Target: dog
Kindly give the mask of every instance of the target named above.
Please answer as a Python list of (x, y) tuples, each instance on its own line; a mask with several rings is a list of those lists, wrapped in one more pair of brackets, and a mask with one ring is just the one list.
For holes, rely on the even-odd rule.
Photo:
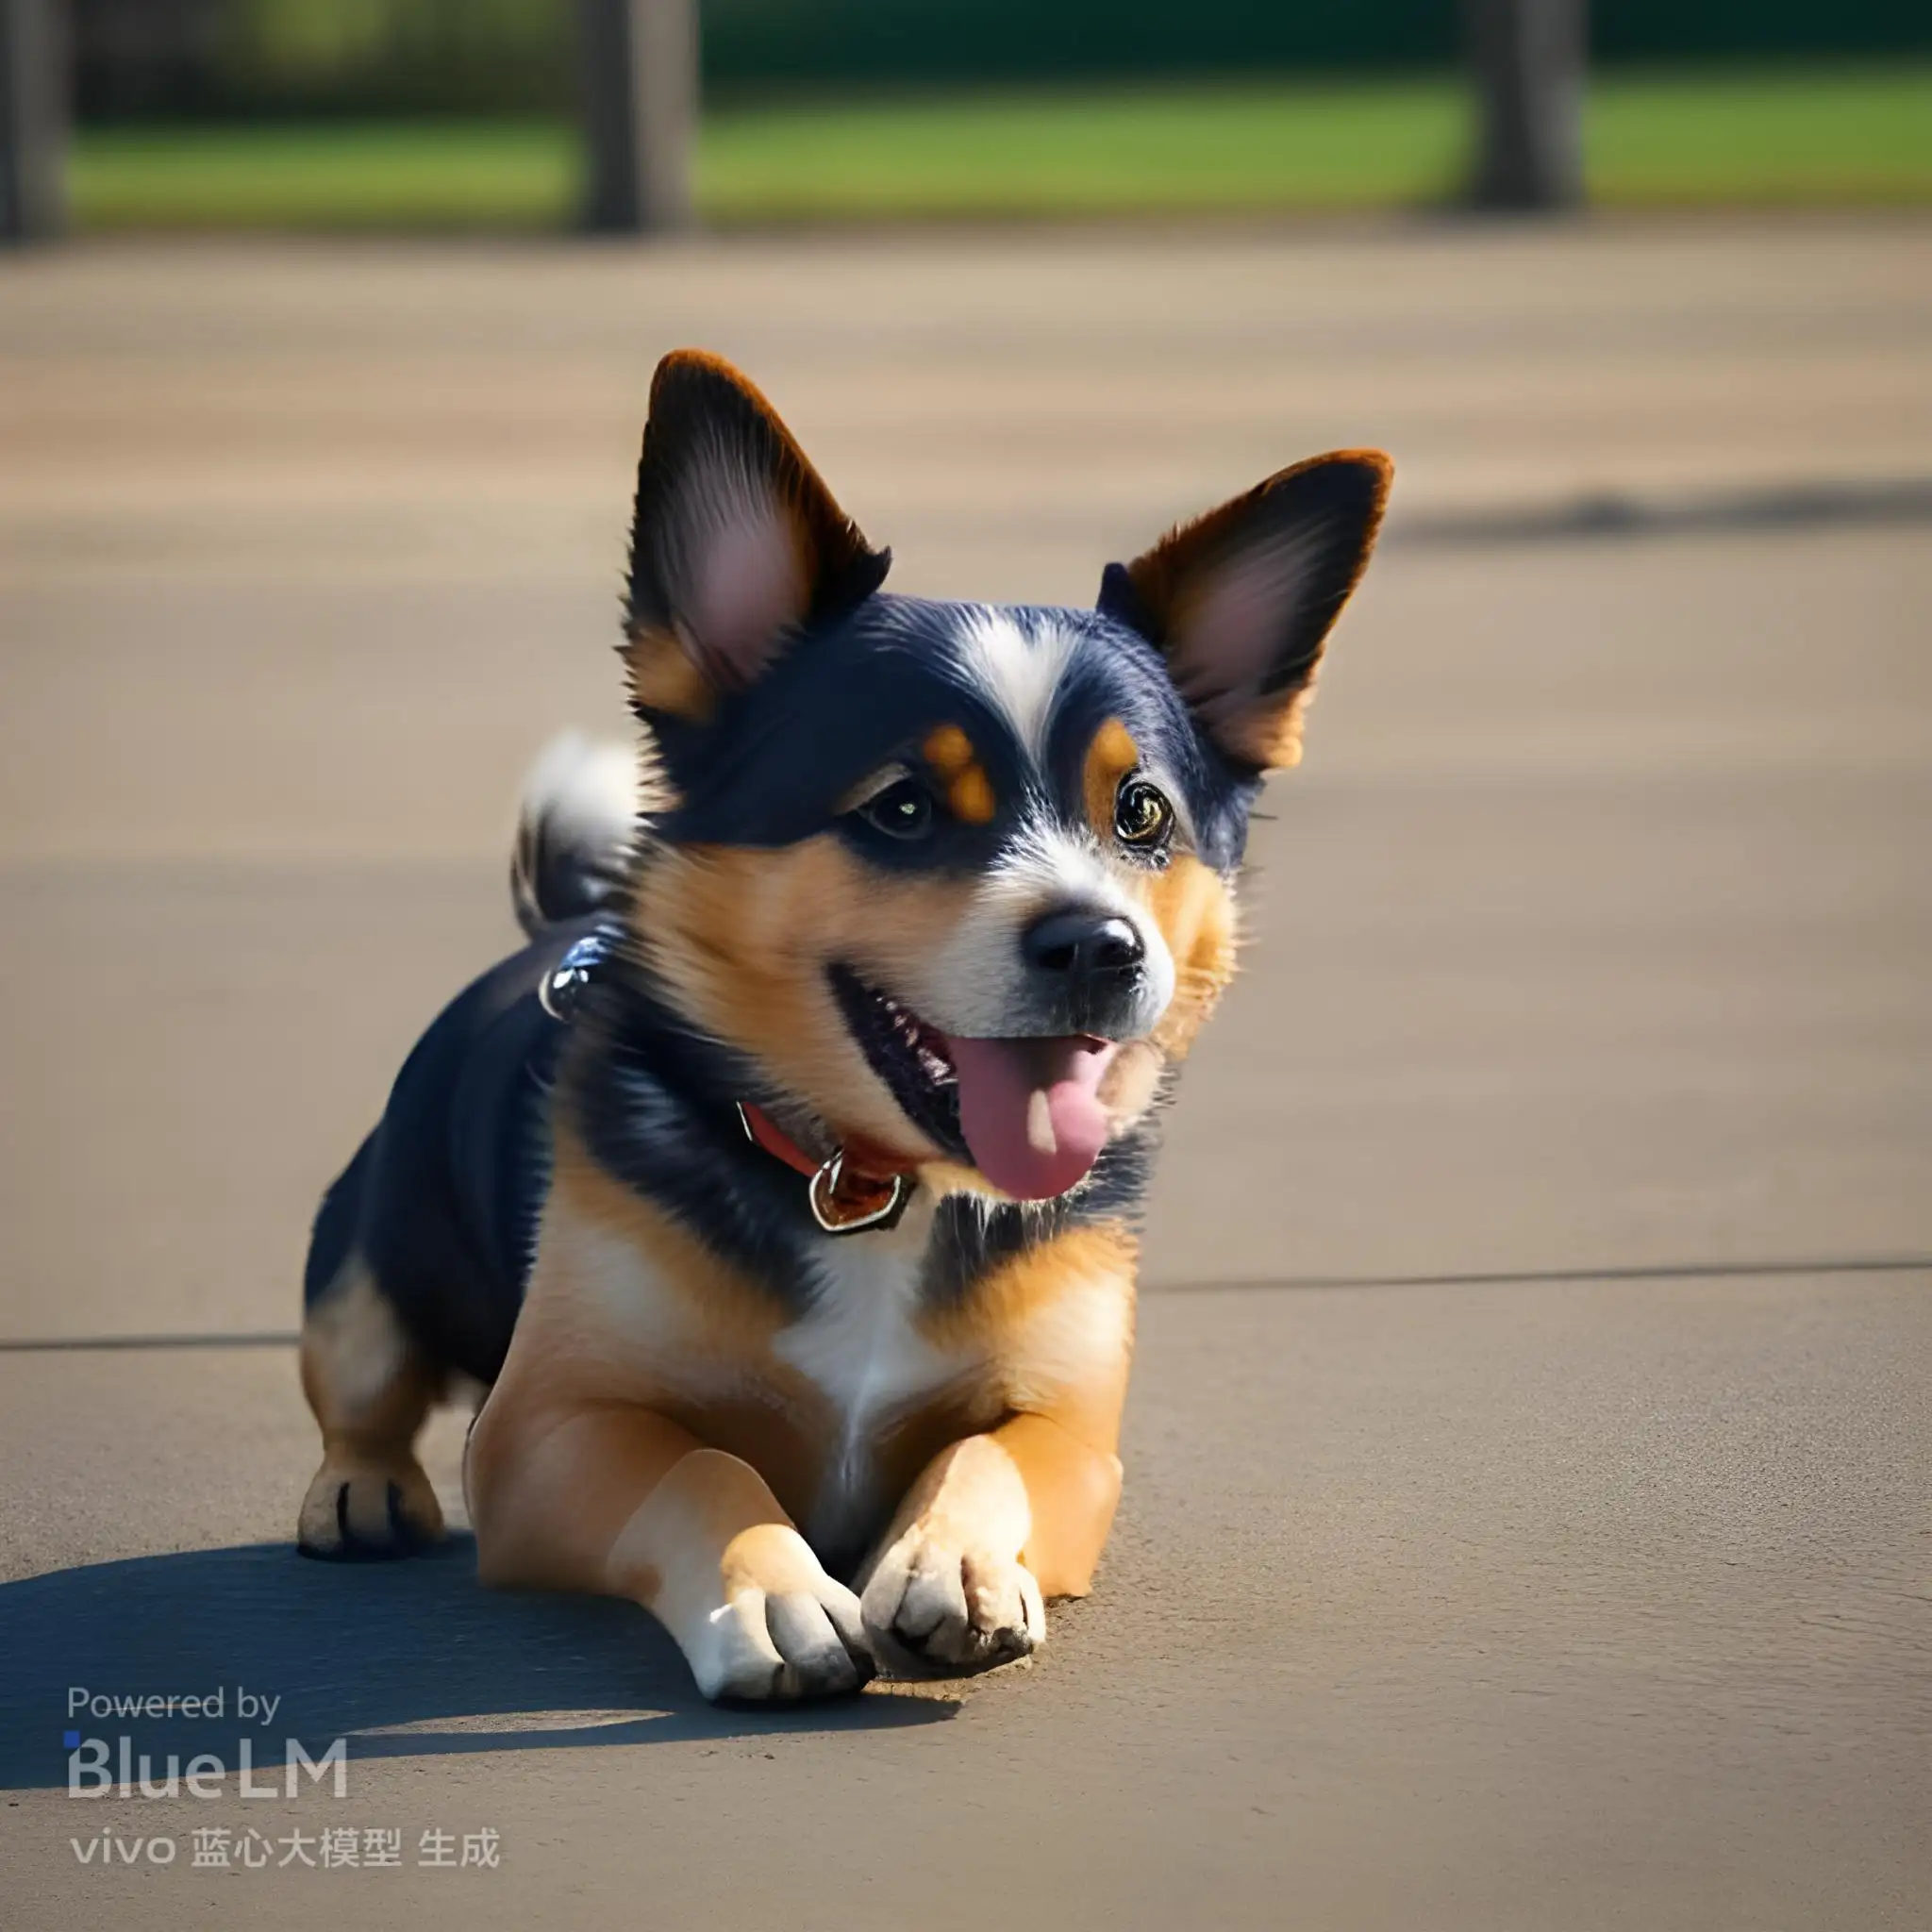
[(562, 741), (527, 785), (511, 869), (526, 946), (463, 991), (409, 1054), (379, 1123), (321, 1204), (306, 1271), (301, 1374), (325, 1451), (299, 1514), (299, 1548), (324, 1557), (408, 1555), (438, 1539), (442, 1516), (412, 1444), (428, 1410), (463, 1376), (488, 1388), (465, 1449), (464, 1488), (486, 1584), (618, 1594), (657, 1615), (708, 1698), (763, 1701), (850, 1693), (877, 1672), (958, 1675), (1028, 1656), (1045, 1638), (1045, 1600), (1088, 1592), (1122, 1492), (1118, 1438), (1133, 1340), (1137, 1236), (1163, 1099), (1236, 966), (1235, 886), (1251, 810), (1268, 771), (1294, 764), (1324, 641), (1368, 562), (1393, 474), (1380, 451), (1343, 451), (1294, 464), (1104, 574), (1094, 610), (928, 601), (883, 591), (891, 553), (870, 547), (761, 393), (721, 359), (680, 351), (656, 371), (638, 471), (622, 652), (641, 757)]

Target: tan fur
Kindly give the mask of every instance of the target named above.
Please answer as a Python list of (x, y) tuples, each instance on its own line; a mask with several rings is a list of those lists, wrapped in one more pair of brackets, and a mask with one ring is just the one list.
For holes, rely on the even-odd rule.
[(743, 373), (720, 357), (699, 350), (679, 350), (664, 358), (654, 375), (651, 394), (654, 412), (662, 390), (698, 378), (734, 391), (754, 417), (767, 444), (764, 454), (791, 525), (798, 562), (801, 594), (824, 575), (849, 568), (871, 551), (862, 533), (842, 509), (796, 439), (765, 395)]
[(1084, 765), (1083, 791), (1088, 821), (1104, 845), (1114, 838), (1116, 803), (1122, 781), (1140, 765), (1140, 751), (1123, 721), (1112, 717), (1103, 724), (1090, 745)]
[(747, 1424), (759, 1414), (745, 1357), (772, 1359), (756, 1340), (761, 1324), (714, 1262), (687, 1273), (684, 1239), (642, 1204), (617, 1214), (579, 1148), (564, 1141), (558, 1180), (546, 1205), (534, 1275), (506, 1366), (473, 1430), (464, 1473), (485, 1582), (622, 1594), (651, 1608), (679, 1643), (708, 1696), (784, 1697), (852, 1690), (870, 1672), (851, 1595), (825, 1574), (762, 1473), (768, 1469), (799, 1483), (816, 1447), (813, 1433), (788, 1419), (788, 1404), (774, 1402), (767, 1428)]
[(1191, 854), (1179, 854), (1160, 872), (1144, 874), (1138, 889), (1162, 930), (1176, 970), (1175, 992), (1153, 1038), (1169, 1060), (1182, 1059), (1235, 974), (1237, 931), (1234, 897), (1223, 876)]
[(1177, 685), (1227, 751), (1261, 769), (1287, 769), (1300, 762), (1307, 711), (1314, 694), (1321, 644), (1303, 679), (1232, 715), (1219, 715), (1213, 703), (1199, 703), (1182, 640), (1206, 604), (1216, 594), (1216, 573), (1239, 548), (1243, 529), (1264, 496), (1324, 466), (1339, 462), (1360, 466), (1374, 474), (1374, 494), (1354, 570), (1341, 588), (1341, 602), (1351, 595), (1365, 570), (1392, 487), (1393, 464), (1380, 450), (1350, 449), (1317, 456), (1278, 472), (1252, 489), (1191, 522), (1176, 526), (1126, 568), (1139, 601), (1158, 623)]
[(887, 987), (913, 989), (970, 908), (971, 885), (948, 879), (885, 876), (864, 866), (836, 837), (827, 835), (777, 851), (695, 847), (654, 856), (639, 894), (650, 910), (640, 943), (686, 1008), (708, 1026), (749, 1050), (788, 1091), (810, 1094), (817, 1109), (844, 1141), (856, 1139), (913, 1160), (931, 1156), (872, 1072), (837, 1008), (823, 969), (837, 959)]
[(955, 1347), (969, 1339), (996, 1357), (1002, 1407), (1008, 1409), (1050, 1411), (1074, 1431), (1110, 1453), (1115, 1448), (1133, 1336), (1133, 1282), (1139, 1244), (1123, 1226), (1096, 1225), (1074, 1230), (1024, 1252), (993, 1271), (979, 1283), (969, 1307), (930, 1313), (924, 1323), (936, 1339)]
[(433, 1541), (442, 1531), (442, 1516), (432, 1487), (414, 1454), (414, 1441), (430, 1408), (442, 1393), (442, 1378), (407, 1338), (393, 1310), (360, 1259), (353, 1257), (304, 1320), (299, 1368), (304, 1392), (323, 1432), (324, 1458), (300, 1508), (297, 1535), (301, 1547), (318, 1555), (335, 1555), (349, 1547), (382, 1552), (412, 1541)]
[[(1149, 1102), (1162, 1061), (1181, 1060), (1234, 974), (1237, 935), (1233, 894), (1225, 879), (1191, 854), (1180, 853), (1159, 871), (1139, 871), (1129, 875), (1128, 890), (1152, 911), (1176, 969), (1175, 994), (1153, 1037), (1151, 1052), (1135, 1042), (1117, 1058), (1102, 1095), (1117, 1118), (1131, 1118)], [(1083, 791), (1089, 821), (1105, 846), (1113, 840), (1116, 799), (1122, 783), (1140, 764), (1140, 751), (1122, 720), (1110, 717), (1096, 731), (1084, 761)]]
[[(654, 855), (640, 897), (650, 908), (640, 943), (688, 1009), (711, 1029), (748, 1049), (788, 1091), (808, 1093), (841, 1140), (857, 1140), (941, 1171), (874, 1074), (837, 1008), (823, 970), (836, 959), (916, 1000), (933, 962), (972, 908), (972, 882), (877, 874), (829, 835), (774, 851), (697, 848)], [(1184, 853), (1162, 871), (1132, 873), (1127, 887), (1151, 908), (1175, 962), (1177, 991), (1149, 1049), (1129, 1047), (1117, 1057), (1101, 1094), (1118, 1120), (1136, 1118), (1149, 1102), (1162, 1059), (1182, 1058), (1234, 974), (1236, 931), (1233, 897), (1218, 873)]]
[(621, 654), (626, 670), (632, 703), (638, 709), (674, 714), (696, 723), (708, 719), (715, 708), (716, 692), (672, 631), (641, 626), (627, 638)]
[(1087, 1595), (1116, 1510), (1122, 1485), (1122, 1466), (1114, 1451), (1095, 1447), (1051, 1416), (1027, 1413), (1013, 1417), (992, 1431), (953, 1441), (935, 1458), (910, 1491), (882, 1543), (879, 1560), (908, 1538), (958, 1551), (961, 1561), (989, 1557), (1025, 1567), (1045, 1598)]
[(937, 727), (925, 740), (923, 748), (926, 760), (941, 780), (949, 811), (963, 823), (980, 824), (991, 823), (997, 811), (997, 799), (991, 782), (967, 734), (958, 724), (948, 724)]
[[(466, 1479), (486, 1581), (621, 1593), (652, 1608), (681, 1644), (708, 1693), (780, 1697), (851, 1687), (861, 1669), (841, 1633), (858, 1629), (858, 1602), (821, 1567), (806, 1538), (875, 1513), (891, 1524), (860, 1574), (873, 1641), (904, 1669), (974, 1668), (1029, 1651), (1043, 1638), (1042, 1596), (1087, 1591), (1119, 1496), (1118, 1429), (1132, 1345), (1135, 1241), (1124, 1227), (1083, 1227), (997, 1267), (958, 1307), (910, 1303), (891, 1357), (901, 1365), (876, 1408), (854, 1409), (821, 1361), (844, 1319), (871, 1322), (879, 1289), (830, 1285), (810, 1320), (793, 1321), (686, 1228), (601, 1170), (573, 1129), (565, 1098), (530, 1287), (506, 1365), (473, 1433)], [(891, 986), (914, 977), (965, 913), (967, 893), (943, 880), (877, 880), (836, 840), (781, 850), (653, 854), (637, 892), (654, 963), (700, 1021), (758, 1055), (788, 1090), (809, 1092), (842, 1135), (905, 1140), (909, 1133), (850, 1039), (817, 966), (842, 958)], [(1231, 967), (1231, 920), (1218, 877), (1186, 858), (1139, 881), (1183, 971), (1172, 1050), (1182, 1051)], [(1162, 1053), (1144, 1042), (1120, 1053), (1103, 1094), (1124, 1119), (1147, 1105)], [(923, 1224), (833, 1250), (836, 1258), (924, 1253), (931, 1206)], [(964, 1177), (934, 1161), (927, 1175), (941, 1189)]]
[[(839, 1657), (771, 1657), (773, 1598), (813, 1631), (858, 1616), (849, 1592), (824, 1574), (797, 1527), (824, 1507), (827, 1470), (855, 1450), (842, 1437), (849, 1424), (774, 1308), (669, 1220), (602, 1174), (564, 1124), (530, 1289), (507, 1363), (473, 1433), (466, 1475), (485, 1581), (625, 1594), (653, 1609), (684, 1647), (712, 1694), (791, 1694), (845, 1686)], [(894, 1546), (952, 1536), (960, 1544), (955, 1562), (984, 1570), (987, 1615), (1088, 1587), (1118, 1493), (1117, 1432), (1131, 1344), (1133, 1239), (1122, 1229), (1084, 1228), (1006, 1264), (961, 1310), (909, 1310), (907, 1346), (927, 1350), (932, 1381), (865, 1422), (859, 1499), (907, 1498), (866, 1574), (876, 1577)], [(924, 1663), (991, 1661), (1040, 1638), (1023, 1623), (980, 1630), (969, 1614)], [(959, 1529), (977, 1498), (996, 1520), (978, 1537)]]
[(686, 1230), (595, 1165), (565, 1122), (558, 1130), (553, 1183), (544, 1214), (538, 1264), (503, 1381), (514, 1375), (539, 1407), (618, 1404), (642, 1407), (772, 1474), (790, 1508), (803, 1516), (810, 1506), (830, 1421), (815, 1390), (775, 1354), (779, 1320), (774, 1306)]
[[(1001, 1007), (974, 997), (1016, 962), (1018, 935), (1067, 879), (1107, 886), (1117, 795), (1141, 752), (1118, 718), (1104, 723), (1086, 755), (1083, 800), (1094, 840), (1067, 827), (1052, 867), (979, 881), (873, 870), (833, 833), (776, 850), (648, 846), (633, 873), (627, 941), (685, 1017), (744, 1053), (774, 1090), (804, 1098), (836, 1141), (916, 1166), (922, 1180), (897, 1224), (814, 1248), (810, 1283), (761, 1285), (742, 1275), (693, 1230), (600, 1168), (574, 1118), (568, 1064), (554, 1102), (551, 1171), (528, 1287), (504, 1367), (473, 1428), (464, 1476), (486, 1582), (618, 1594), (649, 1607), (678, 1642), (706, 1695), (766, 1699), (854, 1690), (881, 1657), (906, 1670), (974, 1670), (1028, 1654), (1045, 1637), (1043, 1599), (1089, 1590), (1121, 1494), (1120, 1424), (1133, 1346), (1137, 1239), (1124, 1224), (1074, 1228), (991, 1266), (960, 1299), (934, 1298), (924, 1274), (940, 1197), (993, 1191), (912, 1128), (848, 1031), (824, 969), (839, 961), (956, 1033), (998, 1031)], [(758, 391), (715, 358), (679, 354), (660, 366), (641, 471), (627, 672), (641, 711), (705, 718), (726, 690), (756, 676), (826, 601), (874, 586), (884, 570)], [(325, 1459), (303, 1510), (304, 1539), (336, 1537), (339, 1497), (358, 1539), (396, 1527), (432, 1533), (441, 1522), (410, 1444), (438, 1382), (358, 1261), (311, 1311), (303, 1345), (303, 1381), (324, 1430)], [(1150, 1036), (1118, 1048), (1099, 1092), (1117, 1126), (1151, 1106), (1163, 1067), (1184, 1056), (1235, 970), (1236, 917), (1227, 881), (1183, 849), (1163, 868), (1112, 867), (1172, 957), (1175, 991)], [(1251, 586), (1220, 571), (1259, 491), (1174, 533), (1129, 568), (1136, 596), (1163, 627), (1198, 621), (1204, 663), (1252, 607)], [(1228, 689), (1187, 690), (1188, 666), (1168, 661), (1202, 724), (1257, 765), (1293, 760), (1307, 688), (1269, 693), (1251, 676), (1224, 718)], [(967, 824), (991, 824), (999, 803), (970, 735), (945, 724), (920, 746), (951, 813)], [(1027, 658), (1025, 718), (1045, 719), (1057, 657)], [(856, 1593), (824, 1569), (817, 1551), (860, 1552)], [(1002, 663), (1025, 641), (1002, 619), (986, 641)]]
[[(634, 708), (698, 719), (710, 716), (719, 691), (740, 686), (755, 669), (781, 651), (793, 627), (807, 619), (822, 585), (839, 578), (874, 555), (858, 526), (846, 516), (790, 430), (759, 390), (734, 366), (707, 352), (682, 349), (662, 358), (654, 376), (639, 482), (665, 453), (657, 441), (660, 417), (707, 391), (719, 438), (728, 418), (736, 458), (757, 465), (772, 520), (772, 546), (741, 531), (753, 547), (740, 563), (760, 558), (772, 565), (773, 578), (759, 589), (774, 602), (750, 662), (721, 656), (708, 637), (694, 635), (681, 620), (634, 624), (623, 648)], [(650, 551), (661, 532), (642, 526), (633, 532), (634, 551)], [(721, 444), (713, 440), (707, 451), (716, 456)]]

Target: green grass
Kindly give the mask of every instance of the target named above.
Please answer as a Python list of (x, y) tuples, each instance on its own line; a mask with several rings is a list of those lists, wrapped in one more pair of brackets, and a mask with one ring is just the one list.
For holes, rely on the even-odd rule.
[(175, 228), (383, 229), (556, 226), (568, 220), (578, 195), (579, 159), (573, 130), (559, 124), (443, 124), (166, 126), (80, 130), (73, 147), (69, 178), (75, 219), (82, 229)]
[(786, 108), (715, 117), (700, 150), (700, 192), (706, 207), (721, 217), (1090, 214), (1138, 211), (1378, 207), (1440, 197), (1451, 182), (1467, 139), (1467, 111), (1458, 89), (1431, 81), (1324, 88), (1273, 86), (1101, 94), (1028, 94), (831, 108)]
[[(715, 224), (1415, 207), (1453, 198), (1468, 149), (1471, 119), (1464, 91), (1447, 79), (1025, 94), (715, 111), (706, 119), (697, 160), (701, 208)], [(581, 165), (572, 130), (551, 124), (406, 124), (83, 130), (73, 156), (73, 196), (82, 227), (327, 228), (540, 227), (566, 225), (576, 204)], [(1600, 77), (1591, 93), (1588, 141), (1591, 198), (1607, 206), (1932, 203), (1932, 64), (1898, 63), (1882, 69)]]
[(1588, 168), (1591, 192), (1608, 205), (1895, 205), (1932, 202), (1932, 64), (1903, 61), (1882, 68), (1829, 70), (1808, 75), (1790, 70), (1726, 76), (1685, 75), (1632, 75), (1608, 79), (1592, 92), (1588, 125)]

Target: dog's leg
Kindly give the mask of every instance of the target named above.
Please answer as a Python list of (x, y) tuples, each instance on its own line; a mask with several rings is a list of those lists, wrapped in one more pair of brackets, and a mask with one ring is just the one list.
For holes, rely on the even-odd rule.
[(1119, 1457), (1047, 1415), (1027, 1413), (951, 1445), (933, 1460), (908, 1493), (861, 1580), (865, 1624), (882, 1659), (902, 1670), (950, 1673), (982, 1670), (1030, 1654), (1045, 1637), (1043, 1597), (1086, 1594), (1112, 1521), (1122, 1487)]
[(524, 1399), (507, 1374), (477, 1418), (466, 1461), (466, 1484), (478, 1540), (479, 1572), (485, 1583), (591, 1591), (626, 1597), (649, 1607), (677, 1642), (707, 1697), (761, 1700), (838, 1694), (855, 1690), (874, 1674), (857, 1597), (826, 1573), (756, 1470), (737, 1457), (706, 1446), (680, 1425), (636, 1405)]
[(414, 1454), (413, 1441), (427, 1413), (442, 1391), (444, 1376), (407, 1334), (394, 1309), (361, 1259), (352, 1255), (306, 1314), (301, 1343), (302, 1386), (323, 1432), (324, 1459), (300, 1509), (297, 1542), (304, 1554), (325, 1557), (396, 1557), (416, 1553), (441, 1536), (442, 1515), (432, 1488)]

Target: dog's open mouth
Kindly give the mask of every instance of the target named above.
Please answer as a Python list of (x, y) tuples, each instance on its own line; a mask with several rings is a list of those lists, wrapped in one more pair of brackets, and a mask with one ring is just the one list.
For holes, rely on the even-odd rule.
[(1089, 1174), (1108, 1136), (1108, 1119), (1097, 1090), (1116, 1045), (1091, 1035), (1036, 1038), (983, 1038), (950, 1035), (927, 1024), (903, 1004), (841, 965), (829, 975), (846, 1023), (871, 1067), (908, 1119), (939, 1148), (955, 1158), (968, 1159), (997, 1187), (1017, 1199), (1037, 1200), (1062, 1194)]
[(911, 1124), (942, 1150), (960, 1158), (971, 1158), (960, 1125), (958, 1084), (945, 1035), (920, 1020), (908, 1008), (863, 981), (846, 966), (833, 966), (830, 976), (845, 1023), (872, 1068)]

